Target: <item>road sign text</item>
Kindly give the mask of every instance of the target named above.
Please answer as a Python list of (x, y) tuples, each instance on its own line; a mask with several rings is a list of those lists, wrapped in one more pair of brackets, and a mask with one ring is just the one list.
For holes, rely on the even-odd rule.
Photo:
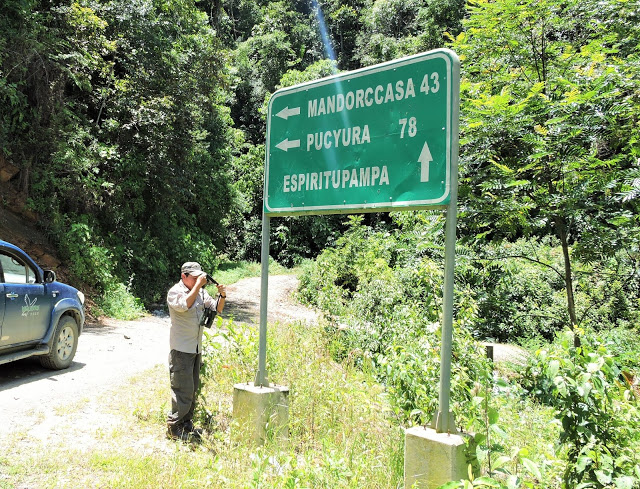
[(313, 172), (289, 175), (284, 175), (283, 192), (294, 192), (304, 190), (308, 191), (347, 188), (389, 185), (389, 179), (388, 170), (386, 166), (381, 167), (376, 166), (363, 168)]

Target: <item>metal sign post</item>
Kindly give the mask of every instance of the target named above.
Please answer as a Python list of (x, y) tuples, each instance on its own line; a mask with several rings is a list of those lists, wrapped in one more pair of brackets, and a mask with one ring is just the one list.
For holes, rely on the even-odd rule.
[[(452, 184), (451, 199), (447, 210), (445, 236), (445, 266), (443, 296), (443, 310), (441, 340), (441, 364), (439, 394), (439, 407), (434, 416), (431, 427), (439, 433), (456, 433), (455, 421), (450, 408), (450, 389), (452, 342), (453, 336), (453, 311), (454, 289), (455, 253), (457, 218), (457, 153), (453, 159), (455, 165), (452, 169), (453, 180)], [(455, 146), (457, 149), (457, 137)]]
[(452, 109), (452, 117), (455, 122), (456, 130), (452, 132), (451, 149), (451, 183), (450, 200), (447, 210), (445, 236), (445, 267), (443, 297), (443, 312), (441, 336), (441, 362), (439, 400), (439, 407), (433, 418), (432, 427), (437, 433), (456, 433), (455, 421), (450, 408), (450, 393), (451, 361), (453, 330), (454, 275), (455, 271), (455, 252), (457, 221), (458, 167), (459, 133), (458, 129), (459, 111), (459, 61), (456, 68), (458, 72), (454, 78), (452, 90), (458, 97)]
[(270, 237), (270, 217), (263, 211), (262, 232), (261, 259), (261, 290), (260, 309), (259, 344), (258, 369), (254, 385), (264, 387), (269, 386), (266, 364), (267, 334), (267, 316), (268, 294), (268, 273), (269, 259)]

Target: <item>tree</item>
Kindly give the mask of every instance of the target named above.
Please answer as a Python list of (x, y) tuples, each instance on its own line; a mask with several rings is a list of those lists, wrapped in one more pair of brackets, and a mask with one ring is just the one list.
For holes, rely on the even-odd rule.
[[(63, 104), (66, 76), (63, 58), (66, 48), (66, 24), (60, 21), (59, 9), (45, 7), (37, 0), (7, 0), (3, 5), (0, 21), (0, 152), (9, 157), (20, 170), (19, 189), (27, 199), (30, 194), (33, 170), (46, 163), (56, 137), (55, 128)], [(79, 57), (78, 65), (84, 60)]]
[(462, 29), (461, 21), (465, 14), (465, 2), (460, 0), (433, 0), (428, 2), (421, 0), (376, 0), (370, 3), (361, 16), (364, 28), (358, 37), (356, 55), (362, 65), (366, 66), (442, 47), (446, 41), (445, 34), (457, 35)]
[(361, 67), (359, 60), (355, 56), (358, 37), (363, 27), (363, 20), (361, 12), (367, 5), (367, 0), (327, 0), (320, 2), (312, 2), (315, 6), (317, 29), (326, 34), (324, 42), (329, 44), (329, 48), (334, 52), (339, 69), (343, 70), (356, 69)]
[(251, 28), (251, 36), (239, 43), (232, 56), (233, 70), (235, 74), (231, 112), (235, 124), (245, 132), (248, 141), (257, 145), (264, 143), (266, 132), (265, 115), (262, 110), (265, 98), (276, 90), (282, 76), (290, 69), (302, 69), (323, 57), (318, 35), (312, 28), (312, 23), (308, 14), (295, 10), (291, 2), (281, 1), (269, 3), (261, 9), (261, 19)]
[[(502, 239), (524, 235), (554, 235), (562, 245), (568, 314), (573, 327), (578, 325), (574, 296), (572, 258), (594, 260), (625, 244), (624, 226), (637, 225), (637, 210), (631, 202), (623, 203), (616, 195), (622, 189), (625, 172), (636, 166), (640, 142), (638, 131), (638, 56), (628, 48), (630, 34), (638, 39), (631, 6), (622, 1), (556, 3), (548, 0), (502, 0), (495, 2), (480, 0), (473, 5), (463, 33), (451, 45), (462, 59), (462, 115), (461, 224), (478, 238)], [(611, 15), (617, 16), (617, 31), (607, 31)]]
[(0, 54), (0, 94), (2, 123), (0, 149), (11, 156), (21, 170), (22, 186), (34, 209), (41, 213), (43, 226), (49, 230), (71, 261), (85, 246), (100, 251), (96, 265), (108, 269), (108, 273), (83, 278), (100, 290), (110, 287), (112, 280), (128, 283), (138, 295), (148, 300), (161, 293), (180, 262), (191, 258), (213, 265), (213, 250), (222, 247), (226, 230), (220, 220), (235, 203), (227, 171), (233, 142), (224, 88), (226, 52), (217, 39), (206, 15), (195, 6), (193, 0), (105, 1), (40, 2), (36, 0), (11, 0), (1, 19), (0, 45), (8, 49)]

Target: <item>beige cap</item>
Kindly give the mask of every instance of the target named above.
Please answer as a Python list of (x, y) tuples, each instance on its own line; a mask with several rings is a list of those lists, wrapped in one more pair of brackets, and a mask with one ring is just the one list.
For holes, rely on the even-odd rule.
[(201, 275), (205, 274), (200, 264), (196, 262), (185, 262), (181, 268), (181, 272), (185, 274), (197, 277)]

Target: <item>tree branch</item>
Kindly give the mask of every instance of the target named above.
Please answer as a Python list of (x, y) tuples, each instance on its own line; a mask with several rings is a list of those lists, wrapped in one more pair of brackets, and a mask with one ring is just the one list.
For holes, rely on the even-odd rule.
[(524, 259), (538, 264), (546, 267), (550, 269), (556, 273), (564, 282), (565, 278), (564, 275), (553, 266), (540, 260), (523, 255), (503, 255), (503, 256), (492, 258), (479, 258), (478, 261), (494, 261), (501, 260), (507, 258), (511, 258)]

